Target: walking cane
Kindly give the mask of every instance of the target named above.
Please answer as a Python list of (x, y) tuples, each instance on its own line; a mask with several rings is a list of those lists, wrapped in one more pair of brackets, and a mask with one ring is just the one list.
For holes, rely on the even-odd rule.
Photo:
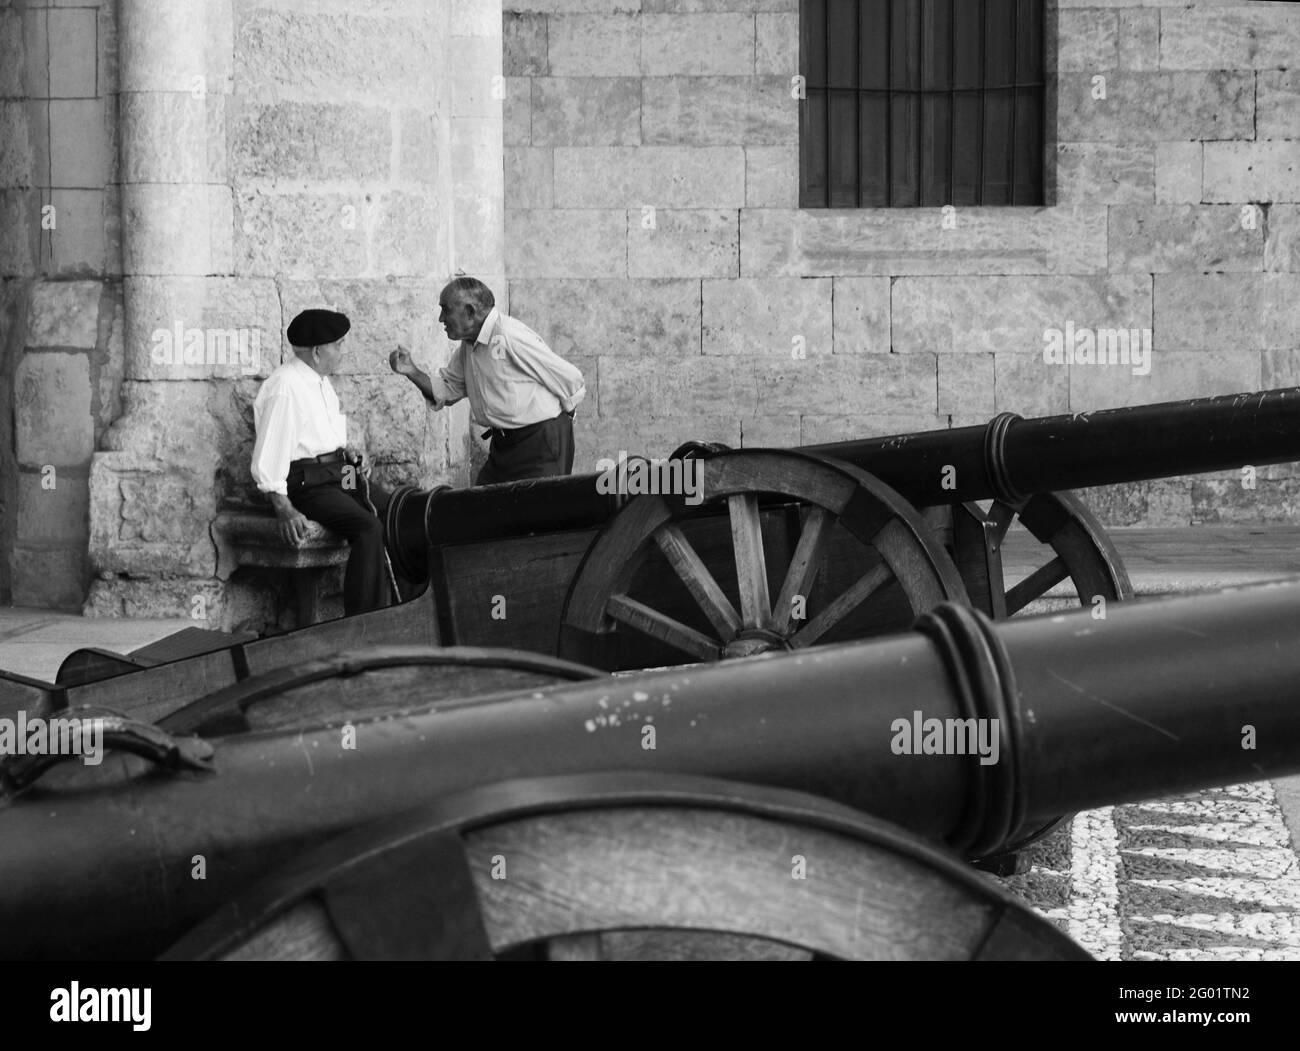
[[(370, 468), (367, 463), (363, 468), (360, 464), (365, 463), (364, 457), (360, 457), (357, 473), (361, 480), (361, 492), (365, 506), (373, 514), (378, 517), (378, 513), (370, 498), (369, 491), (369, 478)], [(399, 604), (403, 601), (401, 592), (398, 587), (387, 547), (387, 539), (385, 535), (383, 546), (383, 557), (394, 601)]]

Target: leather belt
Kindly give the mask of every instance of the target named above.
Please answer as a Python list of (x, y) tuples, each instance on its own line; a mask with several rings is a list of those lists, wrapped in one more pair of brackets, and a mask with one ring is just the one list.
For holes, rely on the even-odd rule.
[(317, 456), (294, 460), (290, 464), (290, 469), (300, 468), (305, 465), (312, 464), (330, 464), (345, 461), (346, 455), (342, 448), (334, 451)]
[(481, 437), (485, 440), (499, 436), (503, 438), (524, 431), (536, 428), (545, 423), (552, 422), (562, 416), (567, 416), (574, 419), (576, 410), (566, 412), (562, 411), (554, 417), (529, 424), (516, 428), (499, 428), (491, 427), (482, 432)]
[(548, 420), (543, 420), (516, 428), (489, 428), (483, 432), (482, 437), (486, 439), (499, 437), (504, 439), (522, 432), (537, 429), (542, 423), (551, 422)]

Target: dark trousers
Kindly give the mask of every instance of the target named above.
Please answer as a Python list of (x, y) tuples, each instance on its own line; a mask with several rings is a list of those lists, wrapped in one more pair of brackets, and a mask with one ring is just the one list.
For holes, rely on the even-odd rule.
[(475, 485), (487, 485), (571, 473), (574, 458), (573, 419), (571, 414), (562, 412), (555, 418), (512, 430), (493, 429), (486, 433), (491, 436), (488, 460), (475, 479)]
[(353, 488), (343, 488), (344, 466), (342, 462), (328, 465), (310, 464), (303, 467), (292, 466), (287, 479), (287, 492), (292, 505), (308, 518), (347, 539), (351, 551), (345, 572), (343, 599), (345, 616), (386, 607), (392, 602), (392, 591), (385, 562), (383, 516), (390, 494), (376, 486), (370, 484), (368, 494), (380, 517), (365, 506), (367, 481), (357, 473), (349, 472), (349, 481), (355, 481)]

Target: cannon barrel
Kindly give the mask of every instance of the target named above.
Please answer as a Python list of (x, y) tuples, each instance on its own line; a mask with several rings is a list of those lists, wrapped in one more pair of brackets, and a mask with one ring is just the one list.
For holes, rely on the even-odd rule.
[[(809, 447), (808, 451), (841, 459), (871, 472), (919, 506), (995, 498), (1015, 503), (1037, 493), (1075, 489), (1300, 460), (1300, 387), (1028, 419), (1003, 413), (985, 425)], [(955, 488), (942, 487), (943, 467), (953, 466)]]
[[(997, 623), (954, 603), (922, 617), (911, 634), (723, 664), (550, 686), (501, 698), (420, 706), (421, 680), (369, 676), (359, 656), (336, 658), (361, 713), (370, 694), (385, 697), (389, 710), (353, 720), (356, 748), (343, 748), (339, 724), (214, 739), (215, 773), (164, 776), (145, 770), (137, 757), (112, 758), (97, 768), (63, 766), (0, 810), (0, 958), (153, 953), (262, 874), (320, 838), (456, 791), (511, 778), (615, 770), (646, 770), (701, 774), (810, 792), (879, 816), (976, 856), (987, 855), (1054, 817), (1097, 806), (1300, 772), (1300, 710), (1292, 698), (1300, 667), (1300, 581), (1114, 608), (1102, 622), (1085, 612)], [(256, 677), (229, 689), (234, 697), (259, 689)], [(197, 855), (206, 858), (207, 879), (191, 878)], [(932, 727), (940, 727), (940, 754), (930, 754)], [(401, 688), (404, 713), (393, 715), (393, 690)]]
[[(840, 459), (873, 474), (919, 507), (995, 498), (1015, 503), (1035, 494), (1300, 460), (1300, 387), (1277, 390), (1029, 419), (1003, 413), (984, 425), (803, 447), (803, 452)], [(389, 529), (393, 544), (420, 576), (428, 545), (480, 541), (539, 532), (598, 527), (614, 515), (626, 498), (597, 489), (598, 474), (583, 474), (460, 490), (406, 491), (390, 510)]]

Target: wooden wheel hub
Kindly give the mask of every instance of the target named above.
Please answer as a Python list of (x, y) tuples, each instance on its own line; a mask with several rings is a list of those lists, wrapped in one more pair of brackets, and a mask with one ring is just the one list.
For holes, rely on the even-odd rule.
[(774, 651), (787, 651), (793, 648), (788, 637), (777, 632), (761, 628), (751, 628), (743, 630), (727, 643), (722, 652), (723, 659), (733, 659), (753, 656)]

